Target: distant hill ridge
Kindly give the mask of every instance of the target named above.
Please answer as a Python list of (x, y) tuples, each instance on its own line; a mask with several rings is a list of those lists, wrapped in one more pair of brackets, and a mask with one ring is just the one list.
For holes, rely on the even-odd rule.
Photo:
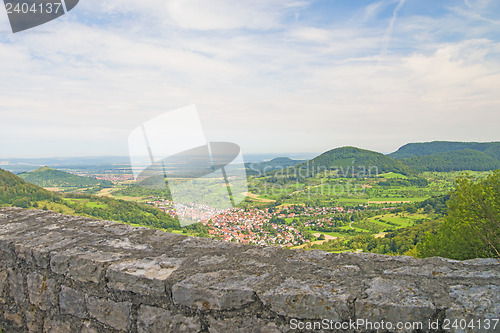
[(305, 160), (296, 160), (286, 157), (278, 157), (268, 161), (257, 163), (246, 163), (247, 173), (251, 175), (256, 174), (262, 174), (271, 171), (279, 169), (291, 167), (301, 163), (305, 162)]
[[(361, 176), (368, 172), (367, 176), (373, 176), (375, 168), (378, 173), (392, 172), (410, 176), (423, 171), (486, 171), (500, 169), (500, 142), (490, 142), (486, 143), (474, 142), (435, 141), (423, 143), (409, 143), (399, 148), (396, 152), (386, 155), (377, 152), (349, 146), (332, 149), (308, 161), (287, 167), (283, 161), (281, 167), (275, 169), (285, 169), (288, 175), (300, 175), (308, 177), (325, 170), (338, 170), (341, 176), (350, 177)], [(280, 157), (277, 162), (286, 160)], [(280, 170), (274, 170), (275, 174)]]
[(304, 174), (303, 170), (307, 170), (307, 174), (311, 176), (323, 170), (339, 170), (342, 176), (349, 177), (361, 175), (374, 176), (379, 173), (383, 173), (392, 172), (407, 175), (413, 174), (413, 170), (403, 163), (381, 153), (376, 152), (355, 147), (348, 146), (330, 150), (309, 161), (300, 164), (294, 167), (298, 170), (302, 169), (299, 173)]
[(27, 182), (10, 172), (0, 169), (0, 205), (5, 204), (21, 207), (27, 207), (28, 202), (33, 201), (54, 200), (58, 200), (58, 196), (38, 186)]
[(388, 156), (399, 160), (417, 171), (462, 171), (466, 170), (479, 171), (486, 171), (500, 168), (500, 142), (490, 142), (486, 143), (472, 142), (464, 142), (436, 141), (435, 142), (417, 143), (410, 143), (403, 146), (393, 153)]
[(495, 158), (500, 160), (500, 142), (489, 142), (485, 143), (475, 142), (463, 142), (441, 141), (432, 141), (434, 142), (413, 143), (409, 143), (401, 147), (395, 152), (388, 155), (395, 159), (411, 158), (416, 156), (431, 155), (439, 153), (443, 153), (468, 149), (483, 152)]
[[(83, 216), (90, 216), (103, 219), (137, 224), (159, 228), (180, 228), (179, 222), (162, 211), (152, 207), (137, 203), (106, 197), (99, 197), (86, 194), (82, 195), (76, 194), (65, 194), (53, 193), (33, 184), (26, 182), (21, 178), (10, 172), (0, 169), (0, 206), (12, 206), (24, 208), (35, 208), (52, 209), (56, 211)], [(41, 172), (53, 170), (49, 168), (42, 168)], [(90, 201), (98, 204), (96, 205), (86, 205)], [(82, 199), (77, 201), (72, 201), (72, 199)]]
[(440, 172), (457, 171), (463, 171), (467, 170), (476, 171), (488, 171), (498, 169), (500, 168), (500, 161), (483, 152), (470, 149), (462, 149), (464, 150), (453, 151), (401, 159), (400, 161), (418, 171), (436, 171)]
[(28, 172), (19, 174), (18, 176), (31, 183), (43, 187), (55, 187), (59, 188), (66, 187), (75, 187), (82, 188), (80, 187), (105, 186), (112, 186), (112, 182), (104, 180), (99, 180), (95, 178), (78, 176), (59, 170), (48, 167), (41, 167), (41, 168)]

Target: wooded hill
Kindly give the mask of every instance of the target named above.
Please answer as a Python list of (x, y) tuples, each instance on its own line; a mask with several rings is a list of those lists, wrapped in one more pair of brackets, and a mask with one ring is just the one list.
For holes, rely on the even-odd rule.
[(500, 161), (483, 152), (470, 149), (465, 149), (463, 150), (439, 153), (435, 154), (401, 159), (400, 161), (417, 171), (436, 171), (441, 172), (470, 170), (473, 171), (488, 171), (498, 169), (500, 168)]
[(107, 187), (112, 187), (112, 182), (105, 180), (99, 180), (95, 178), (78, 176), (60, 170), (56, 170), (48, 167), (43, 167), (38, 169), (17, 175), (26, 181), (41, 187), (49, 187), (66, 188), (70, 187), (79, 188), (96, 187), (94, 186)]
[[(322, 154), (311, 160), (289, 167), (285, 173), (289, 175), (303, 175), (300, 177), (311, 177), (322, 171), (329, 170), (338, 170), (338, 176), (347, 177), (362, 177), (364, 173), (369, 177), (375, 174), (377, 169), (379, 174), (392, 172), (410, 176), (416, 175), (418, 172), (429, 171), (447, 172), (452, 171), (489, 171), (500, 169), (500, 142), (481, 143), (436, 141), (425, 143), (411, 143), (403, 146), (393, 153), (386, 155), (373, 151), (352, 147), (344, 147), (333, 149)], [(277, 170), (286, 168), (286, 162), (280, 168), (278, 163), (268, 165), (262, 163), (253, 165), (273, 167)], [(259, 172), (249, 172), (251, 176)]]
[(30, 208), (47, 209), (62, 213), (93, 217), (103, 219), (136, 224), (158, 228), (180, 228), (179, 222), (162, 211), (142, 204), (104, 197), (99, 197), (90, 195), (68, 194), (63, 195), (50, 192), (40, 187), (25, 181), (19, 177), (7, 171), (0, 169), (0, 206), (12, 206), (24, 208)]
[(401, 147), (395, 152), (387, 155), (395, 159), (412, 158), (410, 157), (429, 155), (469, 149), (484, 152), (496, 159), (500, 159), (500, 142), (490, 142), (486, 143), (470, 142), (462, 142), (440, 141), (432, 141), (434, 142), (413, 143), (409, 143)]
[(413, 170), (403, 163), (383, 154), (376, 152), (353, 147), (342, 147), (328, 151), (309, 161), (299, 164), (293, 168), (292, 172), (288, 172), (288, 174), (296, 173), (302, 175), (313, 176), (323, 170), (338, 170), (339, 176), (346, 177), (378, 176), (378, 174), (392, 172), (407, 175), (413, 175)]
[(388, 155), (393, 158), (399, 160), (417, 171), (462, 171), (466, 170), (481, 171), (495, 170), (500, 168), (500, 142), (481, 143), (469, 142), (458, 142), (436, 141), (435, 142), (419, 143), (411, 143), (403, 146), (393, 153)]
[(281, 169), (294, 166), (299, 164), (305, 162), (305, 160), (297, 160), (291, 159), (287, 157), (279, 157), (268, 161), (257, 163), (246, 163), (245, 165), (247, 169), (247, 173), (250, 175), (260, 175), (266, 173), (270, 171)]
[(27, 207), (30, 202), (48, 201), (57, 202), (61, 201), (61, 197), (33, 184), (27, 182), (10, 172), (0, 169), (0, 205), (11, 205), (19, 207)]

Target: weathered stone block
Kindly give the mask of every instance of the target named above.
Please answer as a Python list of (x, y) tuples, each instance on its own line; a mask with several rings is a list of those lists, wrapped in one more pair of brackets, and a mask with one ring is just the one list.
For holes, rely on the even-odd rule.
[(130, 325), (130, 320), (131, 302), (117, 302), (107, 299), (95, 297), (87, 297), (86, 301), (89, 314), (98, 321), (115, 329), (126, 331)]
[(49, 234), (42, 236), (35, 246), (34, 245), (31, 249), (32, 262), (36, 265), (40, 267), (45, 269), (49, 267), (50, 263), (50, 253), (55, 250), (59, 250), (68, 247), (72, 246), (78, 242), (78, 238), (72, 237), (70, 238), (66, 237), (62, 234), (58, 234), (51, 232)]
[(43, 329), (44, 321), (43, 314), (45, 314), (41, 311), (37, 310), (37, 308), (33, 306), (29, 306), (24, 312), (26, 321), (27, 328), (29, 333), (37, 333), (42, 331)]
[[(456, 320), (465, 320), (468, 324), (473, 319), (475, 325), (473, 330), (471, 326), (464, 329), (458, 329), (457, 332), (492, 332), (494, 322), (490, 322), (491, 324), (489, 329), (485, 329), (485, 319), (496, 319), (500, 318), (500, 287), (491, 284), (482, 286), (473, 286), (459, 285), (451, 286), (449, 294), (454, 301), (450, 308), (446, 309), (446, 318), (452, 322)], [(500, 330), (500, 321), (496, 326), (495, 330)], [(482, 323), (480, 329), (478, 323)]]
[(268, 276), (267, 274), (259, 276), (255, 275), (248, 275), (235, 271), (221, 271), (209, 273), (198, 273), (176, 284), (172, 288), (174, 303), (203, 310), (217, 310), (234, 309), (255, 301), (254, 291), (253, 287)]
[(84, 321), (82, 325), (79, 333), (98, 333), (98, 332), (97, 328), (94, 327), (91, 322), (88, 321)]
[(281, 315), (299, 318), (316, 319), (322, 319), (326, 318), (334, 321), (349, 320), (349, 307), (348, 303), (350, 295), (346, 288), (335, 284), (327, 283), (320, 283), (312, 284), (308, 282), (288, 278), (281, 285), (274, 289), (270, 290), (259, 296), (264, 303), (269, 306), (272, 310)]
[(53, 279), (49, 279), (43, 275), (33, 272), (28, 274), (27, 281), (28, 292), (30, 301), (32, 304), (45, 311), (57, 305), (56, 283)]
[(14, 245), (14, 251), (16, 255), (17, 259), (20, 259), (28, 263), (30, 262), (31, 258), (31, 247), (24, 244), (20, 244), (18, 243)]
[(204, 256), (200, 258), (199, 257), (196, 261), (200, 266), (215, 265), (219, 265), (223, 263), (227, 260), (225, 255), (221, 255), (219, 256)]
[(0, 270), (0, 299), (3, 298), (4, 294), (4, 290), (7, 283), (7, 271), (6, 271), (1, 268), (2, 270)]
[(69, 314), (79, 318), (85, 318), (87, 315), (85, 300), (85, 295), (81, 292), (63, 285), (59, 294), (60, 314)]
[(16, 326), (20, 328), (23, 327), (23, 318), (19, 313), (7, 311), (5, 312), (4, 313), (4, 318), (12, 323)]
[(164, 282), (175, 270), (179, 268), (182, 260), (174, 258), (156, 257), (158, 258), (148, 258), (140, 260), (128, 261), (116, 263), (109, 266), (106, 275), (108, 281), (107, 286), (113, 289), (131, 291), (135, 293), (149, 295), (162, 296), (166, 295)]
[(385, 270), (384, 274), (398, 275), (421, 276), (432, 278), (477, 278), (488, 279), (493, 278), (500, 279), (500, 272), (492, 269), (488, 270), (459, 269), (452, 269), (448, 267), (444, 266), (425, 265), (423, 266), (405, 266), (392, 269)]
[(70, 324), (62, 321), (50, 318), (46, 318), (44, 322), (44, 328), (43, 332), (46, 333), (68, 333), (73, 332), (72, 328)]
[(356, 300), (356, 318), (360, 318), (372, 322), (390, 321), (394, 323), (401, 322), (426, 322), (436, 311), (434, 304), (422, 294), (418, 287), (415, 283), (405, 280), (389, 280), (378, 277), (372, 280), (366, 292), (367, 298)]
[(280, 333), (282, 332), (277, 326), (274, 322), (257, 318), (239, 318), (215, 319), (211, 317), (208, 319), (209, 325), (209, 333), (224, 333), (228, 332), (237, 333)]
[(10, 290), (10, 294), (14, 299), (18, 306), (22, 306), (26, 299), (25, 288), (24, 283), (25, 279), (22, 273), (15, 271), (11, 269), (8, 269), (8, 279)]
[(73, 249), (51, 255), (51, 268), (53, 272), (68, 276), (76, 281), (85, 282), (91, 282), (98, 283), (103, 276), (108, 265), (127, 255), (117, 253), (96, 251), (92, 249), (85, 250), (78, 250)]
[(137, 329), (139, 333), (164, 333), (173, 332), (178, 333), (186, 332), (188, 333), (193, 332), (197, 332), (201, 330), (201, 323), (199, 318), (191, 317), (187, 317), (180, 314), (172, 314), (170, 311), (160, 308), (143, 305), (139, 308), (137, 323)]

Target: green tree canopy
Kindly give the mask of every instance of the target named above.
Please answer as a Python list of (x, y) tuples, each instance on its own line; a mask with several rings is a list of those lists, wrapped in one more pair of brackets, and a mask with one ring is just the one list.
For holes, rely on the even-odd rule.
[(448, 216), (435, 234), (428, 235), (426, 239), (418, 248), (419, 256), (425, 257), (434, 256), (439, 256), (462, 260), (476, 258), (500, 257), (500, 170), (496, 170), (493, 174), (482, 180), (476, 182), (464, 176), (457, 180), (457, 187), (448, 202)]

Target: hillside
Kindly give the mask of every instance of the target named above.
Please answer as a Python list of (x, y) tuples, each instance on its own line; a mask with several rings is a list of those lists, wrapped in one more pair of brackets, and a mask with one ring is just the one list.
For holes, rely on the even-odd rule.
[(399, 160), (417, 171), (462, 171), (466, 170), (479, 171), (487, 171), (500, 168), (500, 142), (481, 143), (473, 142), (458, 142), (436, 141), (435, 142), (419, 143), (411, 143), (403, 146), (389, 156)]
[(296, 170), (302, 169), (301, 173), (304, 174), (304, 169), (306, 169), (308, 175), (312, 175), (322, 170), (338, 170), (341, 176), (347, 177), (368, 175), (373, 176), (383, 173), (392, 172), (407, 175), (413, 174), (413, 170), (403, 163), (383, 154), (376, 152), (353, 147), (342, 147), (328, 151), (309, 161), (300, 164), (295, 167)]
[(34, 201), (42, 201), (47, 200), (56, 202), (61, 200), (59, 196), (25, 181), (19, 177), (7, 171), (0, 169), (0, 205), (11, 205), (19, 207), (26, 208)]
[(500, 160), (500, 142), (479, 143), (477, 142), (460, 142), (438, 141), (433, 142), (415, 143), (410, 143), (400, 147), (397, 151), (387, 155), (397, 160), (398, 159), (409, 158), (419, 156), (432, 155), (442, 153), (446, 153), (455, 151), (459, 151), (467, 149), (483, 152), (495, 159)]
[(17, 175), (26, 181), (41, 187), (66, 188), (84, 188), (100, 186), (101, 187), (111, 187), (113, 184), (109, 181), (103, 180), (99, 180), (95, 178), (85, 177), (75, 175), (62, 171), (47, 167), (43, 167), (32, 171)]
[(250, 175), (259, 175), (271, 171), (291, 167), (301, 163), (305, 162), (305, 160), (294, 160), (287, 157), (278, 157), (268, 161), (257, 163), (246, 163), (247, 173)]
[(488, 171), (500, 168), (500, 161), (483, 152), (470, 149), (463, 149), (465, 150), (454, 151), (434, 154), (402, 159), (400, 161), (418, 171), (436, 171), (441, 172), (470, 170), (475, 171)]
[(40, 187), (25, 181), (19, 177), (7, 171), (0, 169), (0, 206), (12, 206), (24, 208), (41, 208), (51, 210), (62, 213), (93, 217), (160, 228), (179, 228), (179, 222), (160, 210), (142, 204), (109, 198), (86, 195), (71, 194), (63, 195), (50, 192)]

